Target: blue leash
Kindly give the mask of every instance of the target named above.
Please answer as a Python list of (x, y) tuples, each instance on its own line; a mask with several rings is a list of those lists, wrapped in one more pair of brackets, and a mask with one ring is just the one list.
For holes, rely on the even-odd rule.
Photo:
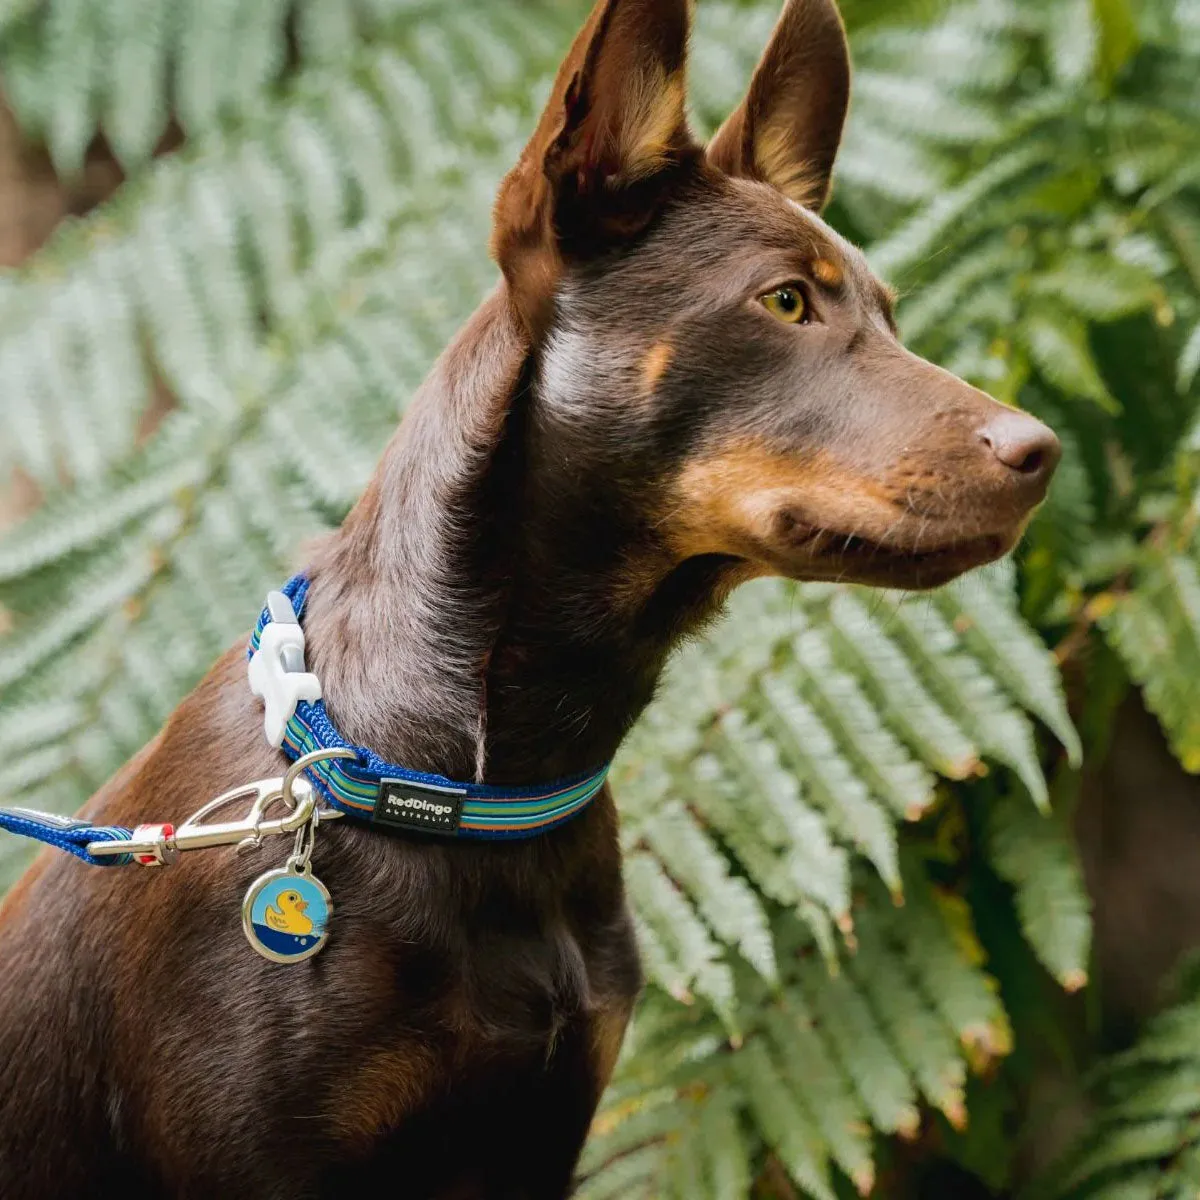
[(0, 808), (0, 829), (39, 841), (66, 851), (94, 866), (108, 866), (125, 865), (133, 860), (130, 854), (94, 856), (87, 851), (88, 844), (103, 841), (130, 841), (134, 835), (131, 830), (117, 826), (96, 826), (86, 821), (17, 807)]

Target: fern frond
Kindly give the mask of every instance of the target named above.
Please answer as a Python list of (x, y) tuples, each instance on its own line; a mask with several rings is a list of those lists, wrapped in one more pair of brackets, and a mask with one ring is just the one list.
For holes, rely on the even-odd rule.
[(730, 968), (722, 961), (719, 945), (711, 936), (705, 923), (651, 855), (635, 852), (625, 860), (625, 872), (628, 888), (639, 919), (639, 929), (648, 934), (654, 951), (651, 957), (656, 976), (670, 981), (670, 990), (677, 1000), (689, 1001), (693, 990), (706, 997), (726, 1020), (733, 1024), (734, 987)]
[(1011, 587), (1002, 591), (992, 586), (986, 573), (978, 573), (957, 581), (935, 594), (934, 601), (957, 635), (995, 675), (1009, 695), (1018, 700), (1023, 708), (1041, 718), (1064, 746), (1072, 765), (1079, 765), (1082, 758), (1082, 746), (1065, 704), (1058, 668), (1042, 642), (1021, 619), (1013, 608)]
[(769, 1010), (765, 1020), (765, 1036), (775, 1062), (792, 1093), (803, 1098), (807, 1109), (812, 1113), (821, 1136), (828, 1147), (830, 1158), (853, 1183), (860, 1194), (865, 1195), (873, 1189), (875, 1172), (866, 1116), (854, 1089), (826, 1045), (812, 1017), (793, 990), (780, 1007)]
[(1103, 1196), (1126, 1195), (1185, 1196), (1195, 1184), (1197, 1167), (1200, 1162), (1200, 1079), (1195, 1052), (1200, 1009), (1192, 988), (1181, 1002), (1152, 1019), (1134, 1047), (1103, 1062), (1092, 1080), (1091, 1094), (1098, 1110), (1091, 1135), (1066, 1155), (1058, 1168), (1054, 1196), (1088, 1200)]
[(737, 1077), (746, 1096), (749, 1107), (766, 1142), (778, 1155), (793, 1180), (810, 1196), (818, 1200), (835, 1200), (828, 1172), (828, 1154), (815, 1117), (801, 1098), (787, 1084), (763, 1039), (755, 1039), (734, 1057)]
[(994, 679), (977, 659), (962, 652), (958, 637), (934, 606), (910, 599), (887, 599), (893, 619), (890, 627), (918, 665), (932, 691), (949, 711), (957, 713), (978, 746), (1015, 770), (1039, 807), (1047, 803), (1046, 787), (1029, 723), (1004, 695)]
[(964, 779), (980, 769), (980, 752), (924, 685), (910, 661), (854, 592), (844, 591), (835, 596), (829, 606), (829, 619), (835, 635), (832, 642), (835, 659), (862, 682), (864, 688), (902, 738), (933, 768), (951, 779)]
[(1080, 319), (1071, 315), (1044, 308), (1028, 313), (1021, 326), (1020, 336), (1032, 360), (1048, 381), (1069, 396), (1077, 396), (1090, 400), (1106, 412), (1113, 414), (1120, 412), (1121, 405), (1111, 394), (1096, 364), (1089, 344), (1086, 326)]
[(640, 835), (676, 883), (687, 891), (709, 926), (726, 944), (737, 948), (745, 959), (769, 982), (777, 979), (777, 968), (768, 918), (760, 899), (744, 879), (731, 873), (729, 864), (696, 818), (678, 802), (667, 801), (639, 829)]
[(1022, 930), (1042, 962), (1068, 992), (1078, 990), (1087, 982), (1091, 937), (1091, 908), (1071, 834), (1057, 814), (1045, 816), (1032, 813), (1020, 798), (1005, 792), (992, 798), (988, 806), (988, 855), (997, 873), (1014, 887)]
[(1147, 704), (1158, 717), (1179, 760), (1188, 771), (1200, 772), (1200, 567), (1194, 554), (1165, 552), (1150, 546), (1143, 555), (1135, 585), (1126, 595), (1112, 597), (1101, 609), (1105, 633), (1133, 676), (1143, 686)]

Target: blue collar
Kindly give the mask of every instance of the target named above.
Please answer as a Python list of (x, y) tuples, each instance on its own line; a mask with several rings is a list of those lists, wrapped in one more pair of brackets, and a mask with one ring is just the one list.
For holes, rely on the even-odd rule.
[(388, 763), (369, 749), (351, 744), (340, 735), (327, 714), (317, 678), (306, 671), (303, 660), (303, 633), (300, 625), (309, 586), (306, 576), (296, 575), (269, 597), (252, 634), (248, 651), (251, 687), (264, 701), (264, 723), (268, 739), (292, 760), (317, 749), (347, 750), (346, 758), (325, 760), (308, 767), (306, 774), (331, 806), (348, 816), (386, 830), (419, 832), (474, 839), (515, 839), (535, 837), (566, 822), (583, 810), (603, 786), (610, 766), (538, 787), (517, 788), (458, 782)]

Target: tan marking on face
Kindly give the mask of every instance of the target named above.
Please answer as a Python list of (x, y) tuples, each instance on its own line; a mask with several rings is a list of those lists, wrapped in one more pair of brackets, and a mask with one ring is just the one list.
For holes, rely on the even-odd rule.
[(838, 264), (828, 259), (818, 258), (812, 263), (811, 270), (814, 277), (822, 284), (828, 287), (835, 288), (842, 287), (844, 280), (844, 272)]
[(734, 442), (715, 454), (687, 463), (673, 487), (672, 504), (662, 522), (665, 539), (680, 560), (706, 554), (734, 555), (759, 564), (759, 574), (777, 569), (774, 552), (781, 543), (780, 514), (799, 507), (814, 526), (878, 537), (895, 526), (898, 514), (883, 485), (871, 479), (853, 477), (843, 465), (821, 450), (803, 455), (781, 453), (755, 440)]
[(641, 366), (642, 385), (644, 393), (649, 394), (653, 392), (672, 361), (674, 352), (672, 345), (666, 341), (659, 341), (654, 344), (643, 358)]

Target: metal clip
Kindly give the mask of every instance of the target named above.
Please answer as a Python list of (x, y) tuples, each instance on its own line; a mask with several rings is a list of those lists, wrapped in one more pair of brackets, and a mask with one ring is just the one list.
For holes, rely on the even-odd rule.
[[(138, 825), (131, 841), (99, 841), (88, 843), (88, 853), (97, 857), (128, 854), (143, 865), (156, 866), (168, 865), (176, 860), (180, 852), (233, 844), (242, 849), (256, 849), (264, 837), (296, 832), (303, 839), (306, 830), (319, 818), (336, 819), (344, 814), (336, 810), (318, 810), (316, 792), (302, 773), (313, 763), (332, 758), (356, 757), (349, 749), (323, 749), (305, 755), (295, 761), (283, 776), (264, 779), (234, 788), (212, 799), (180, 825)], [(204, 818), (234, 802), (253, 796), (249, 812), (241, 820), (203, 823)], [(282, 801), (288, 810), (284, 816), (268, 819), (266, 814), (274, 804)]]

